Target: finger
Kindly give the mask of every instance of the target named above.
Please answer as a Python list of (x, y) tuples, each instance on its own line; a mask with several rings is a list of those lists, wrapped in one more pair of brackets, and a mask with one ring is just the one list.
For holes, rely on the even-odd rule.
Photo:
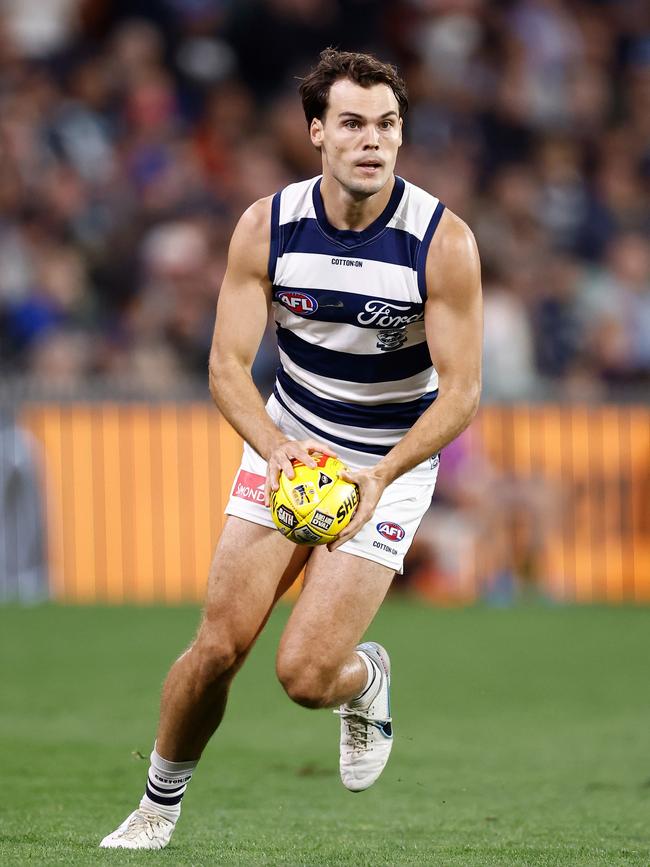
[(269, 487), (269, 491), (277, 491), (279, 488), (279, 480), (280, 468), (277, 461), (273, 459), (268, 462), (267, 475), (268, 483)]
[[(280, 466), (281, 471), (291, 480), (295, 477), (295, 472), (294, 467), (289, 456), (283, 453), (278, 459)], [(279, 486), (279, 481), (278, 486), (273, 490), (277, 490)], [(279, 478), (279, 471), (278, 476)]]
[(347, 530), (343, 533), (337, 537), (337, 539), (327, 545), (328, 550), (331, 552), (338, 548), (354, 536), (356, 534), (353, 532), (348, 534)]
[(351, 484), (359, 485), (359, 479), (360, 477), (346, 469), (339, 471), (339, 477), (345, 481)]
[(316, 462), (312, 456), (306, 451), (299, 447), (291, 451), (295, 452), (293, 456), (303, 463), (305, 465), (311, 468), (316, 467)]
[(354, 536), (360, 527), (356, 521), (347, 526), (338, 537), (336, 540), (336, 545), (339, 546), (343, 544)]
[(327, 545), (328, 550), (332, 551), (339, 547), (347, 541), (355, 536), (358, 531), (369, 521), (370, 515), (357, 514), (347, 527), (340, 533), (337, 539)]
[(304, 440), (302, 444), (309, 450), (312, 451), (318, 451), (333, 457), (337, 457), (337, 453), (333, 450), (331, 445), (327, 444), (314, 440)]

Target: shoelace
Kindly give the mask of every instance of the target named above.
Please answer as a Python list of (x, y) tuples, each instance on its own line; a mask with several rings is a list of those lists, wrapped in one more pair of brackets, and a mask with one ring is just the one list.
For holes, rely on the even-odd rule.
[(352, 747), (354, 751), (365, 751), (369, 745), (369, 720), (367, 716), (359, 712), (336, 709), (333, 712), (338, 715), (346, 721), (346, 727), (349, 738), (348, 745)]
[(136, 839), (143, 831), (149, 839), (153, 839), (155, 829), (161, 827), (163, 822), (163, 818), (153, 813), (138, 811), (131, 819), (127, 827), (121, 836), (125, 839), (131, 840)]

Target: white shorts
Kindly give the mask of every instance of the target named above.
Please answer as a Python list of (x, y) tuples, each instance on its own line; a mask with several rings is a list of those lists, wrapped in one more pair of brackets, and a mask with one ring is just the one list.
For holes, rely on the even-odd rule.
[[(385, 489), (371, 518), (354, 537), (342, 545), (338, 550), (382, 564), (401, 574), (403, 570), (403, 561), (421, 521), (431, 502), (438, 471), (438, 456), (426, 460), (398, 478)], [(267, 465), (265, 460), (245, 442), (242, 461), (236, 476), (225, 513), (271, 528), (275, 528), (269, 508), (264, 505), (264, 487)], [(288, 436), (296, 440), (315, 439), (328, 443), (326, 438), (317, 436), (304, 427), (271, 396), (267, 404), (267, 412), (276, 425)], [(332, 443), (332, 451), (352, 469), (365, 468), (374, 465), (380, 459), (376, 456), (357, 453)]]

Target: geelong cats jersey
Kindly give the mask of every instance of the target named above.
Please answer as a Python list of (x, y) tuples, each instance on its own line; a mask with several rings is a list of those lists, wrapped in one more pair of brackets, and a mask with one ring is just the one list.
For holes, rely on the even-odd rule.
[(389, 202), (381, 215), (363, 231), (337, 230), (328, 223), (320, 192), (320, 177), (287, 186), (273, 198), (269, 273), (273, 286), (272, 304), (281, 363), (273, 392), (281, 405), (316, 436), (357, 452), (384, 455), (395, 445), (436, 397), (438, 378), (427, 347), (423, 317), (426, 294), (425, 269), (428, 246), (445, 207), (434, 197), (397, 176)]

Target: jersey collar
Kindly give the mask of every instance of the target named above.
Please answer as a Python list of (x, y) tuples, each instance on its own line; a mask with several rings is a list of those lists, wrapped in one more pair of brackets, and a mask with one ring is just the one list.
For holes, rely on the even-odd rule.
[(313, 188), (312, 197), (317, 220), (320, 228), (329, 238), (348, 248), (352, 248), (367, 243), (382, 233), (393, 216), (401, 200), (405, 186), (404, 180), (400, 176), (395, 176), (395, 182), (388, 202), (382, 213), (367, 227), (363, 231), (345, 230), (337, 229), (331, 225), (327, 219), (320, 190), (322, 177), (319, 177)]

